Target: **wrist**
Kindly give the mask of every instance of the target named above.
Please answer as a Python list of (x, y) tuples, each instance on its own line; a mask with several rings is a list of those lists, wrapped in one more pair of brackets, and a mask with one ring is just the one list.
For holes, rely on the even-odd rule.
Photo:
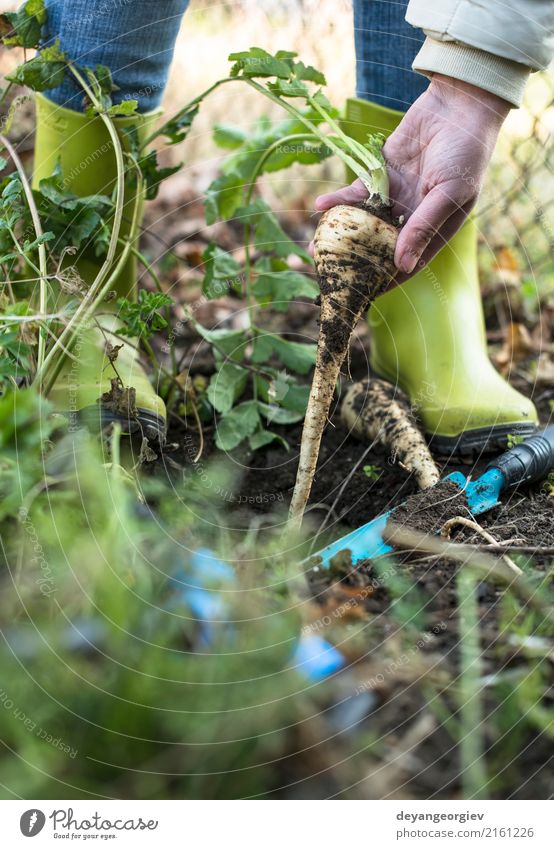
[(510, 103), (498, 95), (467, 82), (438, 73), (433, 73), (428, 91), (451, 109), (462, 110), (467, 114), (467, 109), (472, 114), (479, 113), (487, 123), (498, 126), (498, 131), (512, 107)]

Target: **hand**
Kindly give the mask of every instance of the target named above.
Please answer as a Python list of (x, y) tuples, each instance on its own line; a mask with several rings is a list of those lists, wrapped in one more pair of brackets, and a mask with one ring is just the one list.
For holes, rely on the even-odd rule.
[[(497, 96), (465, 82), (435, 74), (428, 88), (410, 108), (395, 131), (391, 134), (384, 147), (390, 178), (390, 195), (395, 216), (404, 215), (406, 220), (398, 239), (395, 254), (395, 264), (401, 273), (395, 282), (402, 282), (426, 264), (457, 231), (475, 204), (502, 124), (511, 105)], [(316, 198), (315, 209), (322, 211), (336, 204), (358, 202), (368, 194), (361, 180), (356, 180), (352, 185)]]

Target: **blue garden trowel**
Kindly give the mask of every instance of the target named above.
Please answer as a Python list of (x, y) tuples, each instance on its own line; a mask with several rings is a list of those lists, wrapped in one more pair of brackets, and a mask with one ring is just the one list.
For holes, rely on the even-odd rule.
[[(554, 467), (554, 424), (542, 432), (532, 436), (504, 453), (488, 466), (487, 471), (473, 482), (460, 472), (455, 472), (442, 479), (456, 483), (466, 495), (468, 508), (473, 515), (478, 515), (491, 509), (499, 503), (499, 495), (504, 489), (513, 488), (523, 483), (532, 483), (546, 476)], [(383, 540), (383, 533), (388, 520), (394, 513), (393, 508), (309, 557), (309, 561), (315, 558), (320, 558), (322, 567), (329, 567), (331, 559), (340, 552), (348, 549), (351, 553), (352, 564), (364, 559), (373, 559), (392, 551), (392, 547)]]

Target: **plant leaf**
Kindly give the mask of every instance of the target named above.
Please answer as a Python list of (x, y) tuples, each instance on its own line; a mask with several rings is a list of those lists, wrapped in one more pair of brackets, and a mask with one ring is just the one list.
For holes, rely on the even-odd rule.
[(0, 15), (0, 32), (3, 42), (6, 46), (19, 46), (27, 48), (33, 48), (38, 46), (41, 35), (42, 26), (46, 19), (46, 12), (44, 0), (28, 0), (15, 12), (10, 12)]
[(236, 283), (240, 283), (242, 270), (242, 265), (227, 252), (217, 246), (214, 242), (210, 242), (202, 255), (205, 266), (205, 275), (203, 283), (203, 293), (209, 298), (221, 297), (226, 292)]
[(280, 79), (278, 80), (267, 84), (268, 88), (275, 93), (285, 97), (300, 97), (305, 98), (309, 96), (309, 91), (307, 86), (299, 80), (295, 80), (289, 81)]
[(243, 200), (244, 179), (236, 173), (231, 172), (215, 179), (206, 190), (205, 199), (205, 214), (206, 222), (209, 226), (219, 219), (227, 220), (233, 216)]
[(250, 448), (254, 451), (278, 439), (288, 450), (288, 445), (284, 439), (277, 434), (263, 428), (259, 428), (253, 435), (249, 437), (249, 442)]
[(265, 333), (255, 337), (253, 344), (252, 361), (256, 363), (266, 363), (273, 354), (279, 358), (283, 364), (298, 373), (307, 374), (315, 363), (317, 345), (293, 342), (273, 334)]
[(182, 142), (186, 137), (199, 110), (199, 104), (195, 104), (187, 106), (159, 128), (157, 135), (164, 135), (168, 144), (172, 145)]
[(197, 330), (202, 337), (212, 344), (217, 345), (217, 348), (225, 355), (236, 362), (240, 362), (244, 356), (244, 351), (249, 342), (246, 331), (242, 330), (230, 330), (222, 328), (211, 330), (198, 325)]
[(279, 311), (287, 311), (290, 300), (299, 297), (316, 298), (319, 294), (319, 286), (308, 276), (292, 270), (284, 270), (282, 271), (265, 271), (260, 273), (252, 288), (253, 294), (263, 304), (272, 303), (275, 309)]
[(213, 133), (213, 140), (219, 147), (232, 150), (238, 148), (243, 145), (247, 138), (247, 135), (243, 129), (234, 125), (222, 124), (216, 124)]
[(35, 91), (40, 92), (48, 90), (59, 86), (63, 82), (66, 66), (64, 62), (60, 61), (49, 61), (43, 58), (42, 54), (37, 54), (36, 56), (16, 68), (10, 75), (6, 75), (6, 79), (19, 85), (26, 86)]
[(175, 173), (180, 169), (181, 165), (166, 167), (159, 167), (157, 157), (157, 153), (154, 149), (138, 160), (138, 165), (144, 178), (145, 188), (145, 196), (147, 200), (152, 200), (157, 196), (161, 182), (168, 177)]
[(113, 116), (128, 116), (136, 114), (138, 106), (138, 101), (135, 99), (127, 99), (112, 105), (106, 110), (106, 114)]
[(241, 403), (228, 413), (221, 418), (217, 426), (216, 445), (222, 450), (229, 451), (236, 447), (246, 438), (252, 435), (257, 430), (260, 420), (259, 416), (258, 405), (256, 401), (251, 400)]
[(253, 47), (249, 50), (230, 54), (228, 60), (235, 63), (231, 68), (230, 76), (234, 77), (241, 76), (251, 78), (261, 77), (262, 78), (274, 76), (286, 80), (291, 76), (292, 54), (281, 52), (277, 57), (258, 47)]
[(295, 423), (302, 420), (304, 416), (304, 412), (296, 412), (277, 405), (264, 403), (259, 401), (258, 405), (261, 413), (269, 423), (285, 425)]
[(248, 372), (244, 369), (229, 363), (224, 363), (219, 370), (211, 377), (207, 392), (208, 399), (214, 408), (221, 413), (228, 413), (232, 408), (235, 402), (243, 393), (247, 382)]
[(311, 265), (313, 260), (308, 253), (291, 239), (282, 229), (275, 215), (267, 203), (259, 198), (249, 206), (237, 209), (235, 215), (243, 223), (250, 223), (254, 228), (256, 246), (264, 253), (271, 251), (280, 257), (287, 257), (292, 254), (299, 256)]

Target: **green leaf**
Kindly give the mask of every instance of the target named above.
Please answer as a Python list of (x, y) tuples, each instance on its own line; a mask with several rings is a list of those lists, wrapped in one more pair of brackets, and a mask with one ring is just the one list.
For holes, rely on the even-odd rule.
[(207, 188), (205, 196), (205, 212), (206, 222), (209, 226), (219, 219), (228, 220), (234, 215), (237, 209), (243, 201), (244, 180), (237, 173), (229, 173), (216, 178)]
[(242, 403), (221, 418), (217, 427), (216, 446), (222, 450), (229, 451), (236, 447), (246, 438), (251, 436), (257, 429), (260, 421), (259, 416), (258, 406), (256, 401), (251, 400)]
[(275, 76), (285, 80), (291, 76), (291, 63), (292, 54), (283, 52), (276, 57), (261, 48), (253, 47), (249, 50), (230, 54), (228, 60), (235, 63), (231, 68), (230, 76), (234, 77), (241, 76), (251, 78), (263, 78)]
[(319, 286), (308, 276), (292, 270), (284, 270), (282, 271), (265, 271), (260, 273), (252, 288), (253, 294), (264, 305), (271, 303), (277, 311), (287, 311), (290, 300), (299, 297), (316, 298), (319, 294)]
[(323, 74), (312, 66), (306, 66), (302, 61), (294, 63), (293, 67), (294, 75), (299, 80), (304, 80), (313, 82), (319, 85), (326, 85), (326, 79)]
[(181, 165), (169, 167), (159, 167), (157, 159), (157, 153), (153, 150), (138, 160), (138, 165), (144, 178), (145, 188), (145, 196), (147, 200), (152, 200), (157, 196), (161, 182), (168, 177), (175, 173), (180, 169)]
[(194, 104), (186, 107), (163, 125), (158, 131), (157, 135), (163, 135), (169, 144), (173, 145), (182, 142), (187, 136), (194, 119), (198, 113), (199, 109), (199, 104)]
[(214, 408), (221, 413), (228, 413), (232, 408), (235, 402), (243, 393), (247, 382), (248, 372), (244, 369), (228, 363), (224, 363), (221, 368), (211, 377), (207, 392), (208, 399)]
[(6, 46), (19, 46), (27, 48), (33, 48), (38, 46), (41, 35), (42, 26), (46, 19), (46, 12), (43, 0), (29, 0), (16, 11), (0, 15), (0, 32), (3, 42)]
[(137, 112), (138, 102), (136, 99), (127, 99), (112, 105), (106, 110), (106, 114), (113, 116), (128, 116), (133, 115)]
[(305, 98), (309, 96), (309, 89), (304, 83), (298, 80), (289, 81), (285, 80), (276, 80), (278, 81), (268, 83), (268, 88), (276, 94), (286, 97), (300, 97)]
[(282, 441), (288, 449), (288, 444), (277, 434), (263, 428), (259, 428), (253, 435), (249, 437), (249, 442), (250, 448), (254, 451), (276, 440)]
[(244, 357), (244, 351), (249, 342), (248, 337), (245, 330), (230, 330), (222, 328), (213, 330), (209, 330), (197, 324), (197, 331), (204, 339), (214, 345), (226, 356), (236, 362), (240, 362)]
[(205, 275), (203, 283), (203, 293), (209, 298), (215, 298), (220, 297), (236, 284), (241, 282), (242, 265), (227, 252), (217, 246), (214, 242), (210, 242), (202, 255), (205, 266)]
[(40, 92), (54, 88), (62, 84), (64, 77), (66, 67), (64, 62), (58, 61), (45, 61), (39, 53), (30, 60), (19, 66), (11, 74), (6, 76), (6, 79), (19, 85), (26, 86), (35, 91)]
[(163, 293), (151, 292), (141, 289), (138, 298), (137, 302), (131, 302), (124, 298), (118, 299), (118, 318), (125, 323), (118, 331), (121, 335), (140, 338), (148, 339), (159, 330), (167, 327), (167, 320), (159, 311), (165, 307), (170, 306), (173, 302), (172, 298)]
[(277, 405), (291, 411), (304, 415), (306, 410), (310, 391), (310, 384), (298, 383), (295, 377), (285, 371), (279, 371), (270, 368), (265, 370), (275, 375), (270, 382), (264, 377), (257, 375), (255, 379), (259, 398), (269, 404)]
[(118, 87), (114, 84), (112, 75), (109, 67), (101, 64), (97, 64), (95, 70), (95, 76), (100, 88), (102, 94), (109, 97)]
[(232, 150), (240, 147), (247, 140), (247, 135), (243, 129), (234, 125), (222, 124), (216, 124), (213, 133), (213, 140), (219, 147)]
[(237, 219), (242, 223), (250, 223), (254, 228), (256, 246), (264, 253), (271, 251), (280, 257), (286, 257), (292, 254), (299, 256), (311, 265), (312, 260), (308, 253), (300, 246), (295, 243), (282, 229), (275, 215), (266, 202), (259, 198), (249, 206), (237, 209), (235, 214)]
[(283, 425), (292, 424), (302, 420), (304, 417), (304, 412), (297, 412), (272, 404), (268, 404), (259, 401), (258, 404), (260, 412), (266, 419), (270, 423)]
[(252, 361), (256, 363), (266, 363), (272, 355), (276, 356), (288, 367), (299, 374), (307, 374), (315, 363), (317, 345), (293, 342), (273, 334), (265, 333), (255, 337), (253, 344)]

